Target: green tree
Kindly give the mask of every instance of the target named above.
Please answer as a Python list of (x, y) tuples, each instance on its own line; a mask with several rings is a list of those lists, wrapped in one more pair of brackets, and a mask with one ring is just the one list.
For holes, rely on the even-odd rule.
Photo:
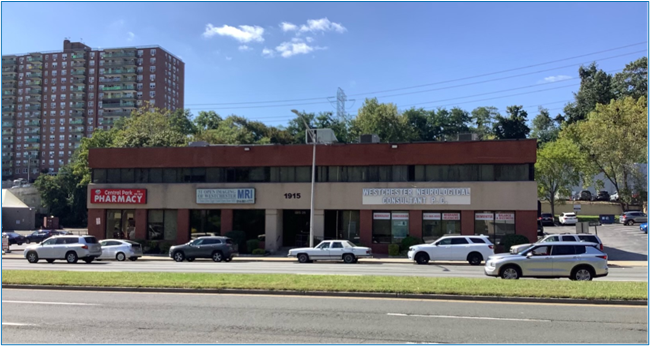
[(434, 140), (434, 133), (431, 112), (421, 108), (411, 108), (403, 112), (403, 115), (407, 124), (411, 131), (409, 140), (414, 142), (421, 141), (430, 141)]
[(560, 129), (557, 120), (552, 119), (547, 109), (540, 106), (539, 109), (539, 114), (533, 119), (532, 124), (532, 130), (531, 135), (533, 138), (537, 138), (539, 146), (542, 146), (546, 143), (554, 141), (557, 139)]
[(124, 119), (122, 123), (115, 127), (120, 130), (115, 133), (114, 144), (117, 147), (170, 147), (187, 145), (188, 139), (187, 133), (180, 132), (184, 130), (184, 123), (180, 117), (175, 115), (170, 111), (166, 109), (160, 109), (154, 108), (152, 112), (149, 107), (143, 107), (132, 112), (131, 116)]
[(478, 134), (480, 139), (488, 139), (493, 137), (493, 124), (496, 118), (500, 115), (496, 107), (476, 107), (471, 113), (471, 120), (473, 124), (473, 131)]
[(169, 122), (172, 130), (173, 130), (187, 136), (197, 133), (197, 128), (195, 124), (191, 120), (192, 116), (189, 110), (177, 109), (169, 114)]
[(328, 128), (333, 131), (339, 143), (348, 143), (351, 141), (349, 125), (335, 117), (332, 112), (309, 113), (302, 111), (296, 117), (289, 121), (288, 126), (284, 129), (291, 138), (291, 143), (296, 144), (305, 144), (305, 127), (304, 123), (306, 122), (309, 127), (317, 129)]
[(574, 93), (575, 101), (565, 106), (564, 110), (566, 122), (569, 124), (585, 119), (590, 112), (594, 110), (597, 104), (608, 104), (615, 96), (613, 90), (612, 76), (597, 67), (595, 62), (586, 67), (582, 66), (579, 69), (579, 74), (581, 81), (580, 87), (578, 92)]
[(375, 97), (371, 99), (366, 99), (359, 110), (356, 118), (352, 122), (351, 133), (357, 137), (364, 134), (377, 134), (382, 142), (401, 142), (408, 141), (411, 136), (411, 129), (408, 124), (405, 117), (399, 113), (396, 105), (391, 103), (379, 103)]
[(523, 139), (527, 137), (530, 131), (529, 127), (526, 125), (527, 119), (527, 113), (522, 106), (509, 106), (506, 111), (509, 117), (497, 116), (494, 125), (494, 134), (497, 139)]
[(625, 69), (614, 76), (613, 81), (614, 93), (617, 98), (631, 97), (637, 99), (648, 95), (648, 61), (647, 57), (643, 57), (626, 65)]
[[(555, 215), (555, 206), (559, 197), (567, 196), (571, 196), (571, 187), (578, 185), (580, 181), (580, 174), (585, 164), (584, 158), (580, 155), (580, 151), (574, 143), (565, 139), (551, 142), (539, 149), (537, 155), (537, 161), (535, 165), (535, 178), (537, 182), (538, 197), (542, 200), (547, 200), (550, 204), (552, 214)], [(562, 203), (562, 199), (558, 200)]]
[(223, 120), (216, 112), (212, 111), (200, 111), (198, 116), (194, 120), (195, 125), (199, 131), (206, 130), (213, 130), (217, 129), (219, 125)]

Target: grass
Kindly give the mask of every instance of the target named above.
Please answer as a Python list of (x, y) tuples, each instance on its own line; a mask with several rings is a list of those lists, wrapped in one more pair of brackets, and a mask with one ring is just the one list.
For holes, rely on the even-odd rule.
[(465, 295), (512, 297), (565, 298), (601, 300), (647, 300), (648, 282), (611, 282), (607, 281), (575, 282), (567, 280), (512, 280), (490, 279), (369, 276), (311, 275), (279, 274), (212, 274), (206, 273), (100, 272), (30, 271), (2, 270), (2, 284), (49, 285), (75, 286), (171, 288), (210, 289), (251, 289), (304, 291), (355, 292)]
[[(582, 215), (578, 214), (577, 217), (579, 222), (599, 221), (600, 219), (599, 215)], [(619, 216), (615, 214), (615, 220), (614, 222), (615, 224), (619, 222)], [(559, 220), (559, 219), (560, 214), (555, 216), (555, 221)]]

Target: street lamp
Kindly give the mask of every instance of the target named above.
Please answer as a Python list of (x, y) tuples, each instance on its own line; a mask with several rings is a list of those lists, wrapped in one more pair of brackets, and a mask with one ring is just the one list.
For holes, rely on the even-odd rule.
[(317, 137), (314, 132), (305, 120), (301, 113), (294, 109), (290, 110), (295, 114), (302, 120), (307, 132), (311, 139), (313, 144), (312, 165), (311, 189), (310, 214), (309, 239), (309, 247), (314, 247), (313, 240), (314, 234), (313, 230), (314, 220), (314, 196), (315, 174), (316, 146), (317, 142)]

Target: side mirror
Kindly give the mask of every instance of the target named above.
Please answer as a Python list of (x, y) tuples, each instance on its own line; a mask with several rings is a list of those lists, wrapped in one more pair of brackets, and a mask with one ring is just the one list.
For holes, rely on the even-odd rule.
[(528, 258), (534, 257), (533, 256), (533, 252), (532, 251), (530, 252), (525, 256)]

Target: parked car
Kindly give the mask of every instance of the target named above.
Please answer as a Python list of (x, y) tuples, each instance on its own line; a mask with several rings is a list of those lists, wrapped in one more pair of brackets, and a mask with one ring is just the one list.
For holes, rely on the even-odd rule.
[(143, 252), (141, 244), (131, 240), (115, 239), (108, 239), (100, 241), (102, 253), (98, 258), (104, 260), (114, 259), (118, 261), (124, 261), (128, 258), (129, 260), (134, 261), (143, 256)]
[(288, 257), (295, 257), (301, 263), (307, 263), (316, 260), (342, 260), (346, 263), (357, 263), (359, 258), (372, 258), (372, 252), (370, 248), (358, 246), (351, 242), (346, 240), (329, 240), (327, 241), (323, 241), (313, 248), (308, 247), (292, 249), (288, 252)]
[(192, 232), (191, 237), (192, 240), (197, 239), (202, 237), (219, 236), (215, 233), (193, 233)]
[(608, 192), (603, 190), (604, 191), (600, 191), (596, 194), (598, 195), (594, 197), (595, 202), (596, 201), (610, 201), (610, 197), (611, 198)]
[(25, 237), (26, 238), (26, 242), (27, 244), (34, 243), (39, 243), (46, 239), (47, 239), (53, 236), (60, 235), (66, 235), (67, 232), (54, 230), (38, 230)]
[(647, 223), (648, 219), (647, 220), (647, 215), (640, 211), (630, 211), (622, 214), (619, 218), (620, 223), (621, 223), (625, 225), (634, 225), (634, 223)]
[(36, 263), (41, 259), (45, 259), (48, 263), (52, 263), (58, 259), (64, 259), (69, 263), (75, 263), (80, 259), (84, 260), (86, 263), (90, 263), (95, 259), (101, 255), (102, 251), (101, 246), (95, 236), (53, 236), (38, 244), (28, 246), (24, 251), (24, 257), (31, 263)]
[(567, 242), (587, 242), (597, 244), (597, 248), (602, 251), (604, 250), (604, 246), (601, 240), (597, 235), (589, 234), (557, 234), (549, 235), (541, 239), (535, 243), (521, 244), (511, 246), (510, 251), (511, 254), (515, 254), (520, 252), (527, 248), (532, 246), (536, 244), (544, 243)]
[(573, 212), (565, 212), (560, 215), (559, 219), (559, 223), (562, 225), (573, 225), (577, 224), (578, 220), (576, 214)]
[(410, 247), (408, 253), (408, 259), (413, 260), (418, 264), (424, 265), (431, 261), (467, 261), (472, 265), (480, 265), (482, 261), (490, 256), (494, 255), (494, 246), (486, 235), (477, 235), (475, 236), (445, 236), (430, 244), (423, 244)]
[(647, 234), (648, 232), (648, 226), (647, 221), (646, 223), (642, 223), (640, 226), (641, 233), (642, 232)]
[(6, 232), (2, 235), (6, 235), (8, 239), (9, 245), (22, 245), (22, 244), (27, 242), (26, 238), (23, 236), (17, 233), (13, 232)]
[(177, 262), (181, 262), (185, 260), (191, 262), (198, 258), (211, 258), (216, 262), (226, 261), (227, 262), (231, 261), (233, 257), (238, 255), (234, 247), (233, 241), (230, 238), (221, 236), (212, 236), (208, 237), (202, 237), (181, 245), (172, 246), (169, 251), (169, 256)]
[(580, 192), (580, 195), (578, 199), (580, 201), (590, 201), (592, 200), (592, 196), (591, 192), (587, 190), (584, 190)]
[(589, 281), (598, 277), (608, 276), (607, 255), (596, 248), (597, 244), (580, 242), (561, 242), (559, 243), (543, 243), (537, 244), (516, 254), (499, 254), (488, 258), (484, 270), (486, 275), (498, 277), (505, 279), (518, 279), (522, 277), (533, 277), (556, 278), (568, 277), (572, 280)]
[(540, 218), (539, 218), (544, 226), (551, 225), (549, 226), (554, 226), (555, 224), (555, 222), (553, 214), (549, 213), (542, 213)]
[(613, 193), (615, 194), (610, 195), (610, 201), (615, 202), (619, 200), (619, 196), (618, 192)]

